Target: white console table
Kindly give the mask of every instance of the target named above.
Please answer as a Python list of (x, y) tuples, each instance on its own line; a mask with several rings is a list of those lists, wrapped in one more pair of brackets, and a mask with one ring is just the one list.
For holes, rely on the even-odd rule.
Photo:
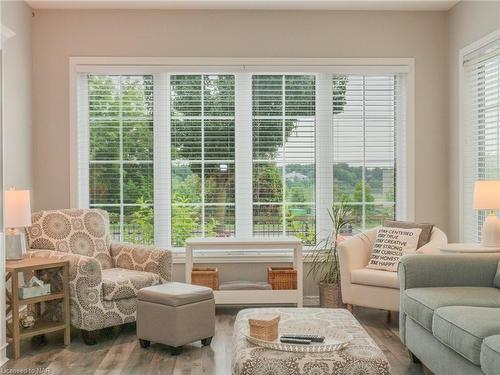
[(191, 274), (193, 266), (193, 251), (198, 250), (264, 250), (281, 250), (285, 249), (293, 250), (293, 265), (297, 272), (297, 290), (232, 290), (214, 291), (215, 301), (216, 304), (236, 305), (259, 304), (276, 304), (295, 303), (298, 307), (302, 307), (303, 301), (303, 272), (302, 241), (295, 237), (257, 238), (230, 238), (191, 238), (187, 239), (185, 248), (186, 254), (185, 277), (186, 283), (191, 283)]

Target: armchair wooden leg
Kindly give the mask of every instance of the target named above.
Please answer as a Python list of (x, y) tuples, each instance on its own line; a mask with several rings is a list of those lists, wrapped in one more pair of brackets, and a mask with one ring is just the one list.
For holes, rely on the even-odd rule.
[(390, 323), (391, 321), (392, 316), (392, 312), (389, 310), (387, 310), (387, 323)]
[(93, 345), (97, 344), (97, 331), (95, 331), (81, 330), (82, 339), (86, 345)]
[(353, 305), (351, 304), (346, 304), (346, 306), (347, 310), (351, 312), (352, 314), (353, 310)]
[(151, 342), (149, 340), (139, 339), (140, 344), (141, 348), (148, 348), (150, 346)]

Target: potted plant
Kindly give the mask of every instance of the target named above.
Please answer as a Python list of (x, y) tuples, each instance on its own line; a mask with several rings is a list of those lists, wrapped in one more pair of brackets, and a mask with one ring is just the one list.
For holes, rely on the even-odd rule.
[(339, 205), (335, 205), (328, 211), (332, 224), (332, 230), (327, 237), (318, 242), (310, 256), (311, 267), (308, 272), (308, 276), (310, 275), (319, 281), (319, 286), (320, 306), (330, 308), (343, 307), (340, 283), (340, 268), (337, 249), (338, 244), (342, 239), (342, 233), (345, 233), (351, 226), (353, 222), (353, 211), (343, 201)]

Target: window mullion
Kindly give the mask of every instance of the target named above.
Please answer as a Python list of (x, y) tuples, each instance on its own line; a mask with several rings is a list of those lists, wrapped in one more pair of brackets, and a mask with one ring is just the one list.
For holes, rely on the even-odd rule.
[(253, 205), (252, 207), (253, 197), (252, 146), (252, 97), (251, 74), (247, 73), (239, 73), (235, 75), (235, 223), (236, 235), (240, 237), (252, 237)]
[(282, 158), (283, 156), (282, 165), (282, 218), (282, 231), (283, 235), (286, 235), (286, 161), (287, 157), (286, 152), (286, 127), (285, 108), (286, 102), (285, 104), (286, 97), (285, 93), (286, 87), (285, 83), (286, 79), (284, 74), (282, 77), (282, 143), (283, 147)]
[(79, 164), (78, 165), (78, 184), (76, 184), (78, 202), (76, 208), (89, 208), (90, 192), (89, 193), (90, 176), (90, 150), (89, 141), (90, 137), (89, 90), (89, 86), (88, 82), (89, 78), (87, 74), (78, 75), (78, 93), (77, 97), (78, 103), (78, 136), (77, 143)]
[(154, 104), (153, 130), (154, 132), (153, 142), (154, 158), (154, 236), (156, 245), (162, 247), (169, 247), (172, 245), (171, 240), (171, 145), (170, 122), (170, 77), (166, 72), (153, 76)]
[(363, 158), (362, 166), (362, 186), (361, 184), (362, 192), (362, 221), (361, 226), (364, 231), (366, 228), (366, 78), (367, 77), (363, 76), (362, 104), (362, 160)]
[(334, 158), (333, 151), (333, 131), (332, 74), (324, 73), (320, 73), (316, 76), (317, 81), (316, 86), (316, 147), (315, 151), (316, 157), (316, 218), (317, 222), (316, 229), (317, 240), (325, 237), (332, 229), (331, 221), (328, 214), (328, 210), (333, 206), (333, 162)]
[(206, 237), (205, 226), (205, 173), (205, 131), (204, 108), (204, 75), (200, 75), (201, 79), (200, 87), (201, 91), (201, 225), (202, 237)]
[(120, 165), (119, 168), (120, 190), (120, 241), (124, 241), (124, 205), (123, 207), (124, 199), (124, 182), (123, 159), (123, 89), (122, 85), (123, 81), (123, 77), (120, 76), (119, 79), (119, 109), (119, 161)]

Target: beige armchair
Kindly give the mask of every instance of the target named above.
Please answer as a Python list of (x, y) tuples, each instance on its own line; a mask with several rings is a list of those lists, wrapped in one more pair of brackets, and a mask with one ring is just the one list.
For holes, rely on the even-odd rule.
[[(399, 311), (399, 303), (400, 299), (399, 282), (397, 272), (392, 272), (367, 268), (369, 261), (374, 241), (376, 237), (377, 229), (367, 231), (341, 243), (338, 248), (341, 276), (341, 286), (343, 302), (351, 309), (353, 305), (381, 309), (389, 311)], [(430, 242), (418, 249), (417, 253), (424, 254), (439, 253), (438, 247), (447, 243), (446, 233), (435, 227), (432, 232)]]
[(109, 230), (109, 216), (106, 211), (95, 209), (71, 209), (69, 210), (43, 211), (32, 214), (32, 226), (28, 228), (29, 256), (69, 259), (70, 265), (70, 288), (71, 324), (75, 327), (81, 329), (84, 341), (88, 344), (96, 343), (93, 331), (134, 321), (136, 320), (136, 293), (142, 288), (171, 281), (172, 262), (170, 251), (153, 247), (111, 242)]

